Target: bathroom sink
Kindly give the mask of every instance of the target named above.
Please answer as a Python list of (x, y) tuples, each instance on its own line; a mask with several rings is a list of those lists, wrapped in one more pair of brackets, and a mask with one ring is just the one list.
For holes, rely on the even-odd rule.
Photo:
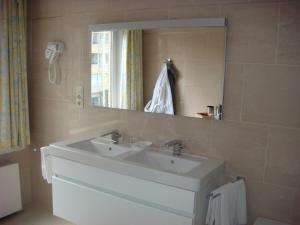
[(100, 154), (101, 156), (110, 157), (115, 157), (128, 152), (132, 150), (128, 144), (114, 144), (111, 140), (104, 138), (96, 138), (94, 139), (81, 141), (66, 145), (69, 147), (86, 151), (93, 153)]
[(110, 139), (99, 137), (85, 137), (67, 140), (60, 142), (50, 144), (49, 149), (51, 155), (55, 157), (66, 159), (86, 165), (98, 168), (104, 171), (108, 171), (127, 176), (137, 178), (167, 185), (193, 191), (198, 191), (201, 186), (205, 186), (210, 177), (216, 174), (221, 174), (223, 170), (224, 162), (221, 160), (197, 156), (183, 153), (179, 156), (173, 156), (172, 152), (149, 146), (150, 143), (144, 142), (130, 143), (132, 144), (121, 142), (115, 145)]
[(193, 159), (188, 159), (184, 156), (176, 157), (169, 153), (165, 152), (166, 153), (151, 151), (143, 151), (129, 156), (123, 159), (133, 162), (138, 163), (151, 168), (176, 173), (180, 173), (184, 174), (189, 172), (200, 165), (202, 161), (191, 160)]

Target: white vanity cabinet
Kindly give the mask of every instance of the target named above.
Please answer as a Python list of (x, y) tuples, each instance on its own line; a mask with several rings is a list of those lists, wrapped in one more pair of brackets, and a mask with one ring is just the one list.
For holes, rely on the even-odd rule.
[(57, 157), (52, 157), (52, 167), (53, 175), (52, 179), (53, 191), (53, 207), (54, 215), (65, 219), (78, 225), (162, 225), (202, 225), (203, 223), (207, 200), (206, 196), (209, 188), (200, 192), (194, 192), (154, 182), (116, 173)]

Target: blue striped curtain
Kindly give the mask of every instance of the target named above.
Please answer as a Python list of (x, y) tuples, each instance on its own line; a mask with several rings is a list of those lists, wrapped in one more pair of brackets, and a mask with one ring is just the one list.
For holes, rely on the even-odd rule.
[(122, 62), (121, 85), (120, 94), (121, 104), (121, 108), (126, 109), (132, 110), (143, 111), (143, 80), (142, 57), (142, 30), (125, 30), (124, 33), (122, 47)]
[(0, 0), (0, 151), (4, 149), (10, 149), (24, 147), (30, 143), (29, 118), (28, 100), (27, 79), (26, 43), (26, 0)]

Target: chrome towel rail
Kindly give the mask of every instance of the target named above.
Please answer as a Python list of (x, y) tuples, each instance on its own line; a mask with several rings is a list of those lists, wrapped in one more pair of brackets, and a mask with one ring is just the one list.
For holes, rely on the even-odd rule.
[[(214, 195), (213, 193), (212, 193), (211, 193), (207, 195), (208, 198), (212, 198), (213, 199), (218, 197), (222, 194), (220, 193)], [(241, 180), (241, 179), (245, 181), (246, 179), (246, 178), (242, 176), (238, 176), (237, 175), (236, 180), (232, 181), (232, 183), (237, 182), (235, 181)]]

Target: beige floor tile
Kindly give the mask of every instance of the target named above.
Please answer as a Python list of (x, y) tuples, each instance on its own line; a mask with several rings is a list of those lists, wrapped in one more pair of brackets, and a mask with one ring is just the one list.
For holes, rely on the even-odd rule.
[(0, 219), (0, 225), (72, 225), (72, 224), (53, 215), (52, 216), (52, 212), (39, 206), (38, 204), (29, 204), (31, 205), (26, 205), (22, 211), (11, 215), (4, 218)]

